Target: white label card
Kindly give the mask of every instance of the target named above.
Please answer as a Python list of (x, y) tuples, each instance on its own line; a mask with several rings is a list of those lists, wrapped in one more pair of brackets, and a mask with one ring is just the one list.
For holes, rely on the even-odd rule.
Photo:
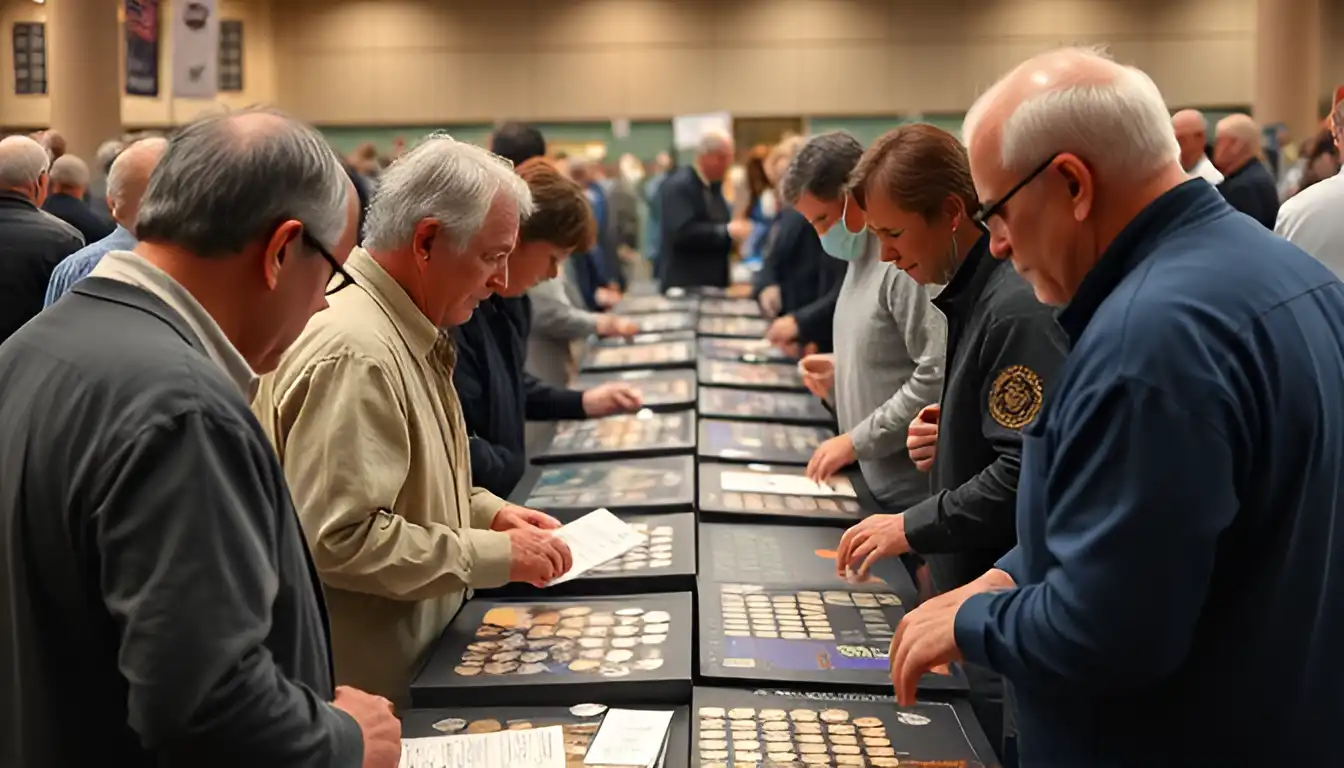
[(849, 479), (842, 477), (834, 477), (824, 483), (817, 483), (801, 475), (783, 474), (767, 474), (755, 472), (726, 471), (721, 476), (721, 486), (724, 492), (758, 493), (820, 497), (840, 497), (855, 498), (857, 495)]
[(403, 739), (400, 768), (566, 768), (563, 732), (559, 725), (544, 728), (522, 731), (504, 731), (486, 734), (470, 734), (438, 737)]
[(570, 571), (554, 580), (552, 585), (569, 581), (613, 559), (620, 557), (644, 542), (646, 537), (602, 507), (558, 529), (555, 534), (567, 543), (571, 549), (573, 565)]
[(642, 768), (655, 765), (662, 755), (673, 715), (673, 711), (654, 711), (611, 709), (607, 713), (585, 757), (584, 764), (595, 766), (638, 766)]

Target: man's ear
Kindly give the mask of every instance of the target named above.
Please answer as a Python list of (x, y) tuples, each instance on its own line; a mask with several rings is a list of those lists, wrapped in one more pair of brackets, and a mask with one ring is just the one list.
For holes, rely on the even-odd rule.
[(277, 287), (289, 248), (300, 241), (303, 225), (296, 220), (290, 219), (279, 225), (263, 243), (262, 263), (265, 283), (271, 291)]

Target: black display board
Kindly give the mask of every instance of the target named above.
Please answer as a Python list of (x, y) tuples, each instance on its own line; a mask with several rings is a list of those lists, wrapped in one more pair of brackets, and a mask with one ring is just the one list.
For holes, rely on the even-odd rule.
[(631, 344), (616, 346), (600, 346), (590, 349), (581, 361), (580, 368), (585, 372), (617, 370), (650, 369), (689, 367), (694, 364), (696, 357), (696, 346), (692, 340), (681, 340), (641, 344)]
[(704, 385), (723, 386), (778, 391), (807, 392), (796, 365), (785, 363), (752, 363), (707, 359), (698, 360), (697, 369), (700, 383)]
[(699, 351), (702, 358), (753, 363), (776, 362), (796, 364), (796, 360), (761, 338), (704, 337), (699, 340)]
[(590, 337), (589, 346), (594, 348), (599, 347), (622, 347), (678, 341), (694, 340), (696, 336), (694, 330), (682, 330), (680, 331), (658, 332), (636, 334), (631, 337)]
[(585, 374), (576, 378), (572, 387), (584, 390), (609, 382), (619, 382), (627, 384), (639, 392), (645, 407), (657, 410), (677, 410), (693, 406), (697, 402), (698, 384), (696, 372), (688, 368), (657, 370), (647, 369)]
[[(631, 593), (693, 591), (697, 569), (697, 531), (695, 515), (688, 512), (656, 515), (621, 515), (622, 519), (646, 536), (645, 543), (625, 555), (588, 572), (583, 577), (541, 589), (522, 583), (515, 583), (499, 589), (477, 590), (477, 596), (518, 596), (601, 595)], [(577, 512), (558, 516), (562, 522), (568, 522), (580, 516)]]
[(244, 37), (243, 21), (224, 19), (219, 21), (218, 64), (218, 90), (222, 92), (242, 92), (244, 87), (243, 55)]
[(704, 315), (699, 318), (696, 328), (697, 333), (702, 336), (714, 336), (759, 339), (764, 337), (769, 328), (769, 322), (763, 318), (714, 315)]
[[(526, 705), (499, 707), (451, 707), (440, 709), (414, 709), (399, 713), (403, 738), (418, 738), (475, 733), (490, 733), (502, 730), (526, 730), (560, 725), (563, 729), (567, 764), (573, 766), (580, 765), (608, 710), (606, 706), (598, 702), (582, 702), (572, 706), (546, 707)], [(666, 768), (684, 768), (691, 764), (689, 749), (691, 739), (690, 710), (684, 706), (668, 706), (626, 705), (617, 707), (622, 709), (672, 711), (673, 715), (662, 765)]]
[(734, 299), (728, 298), (705, 297), (700, 300), (699, 310), (702, 315), (709, 315), (760, 318), (763, 314), (761, 307), (755, 300), (743, 298)]
[(529, 467), (510, 498), (511, 502), (557, 515), (583, 514), (604, 507), (617, 514), (648, 514), (691, 511), (695, 501), (695, 463), (691, 455), (603, 462), (573, 462)]
[(578, 460), (598, 460), (672, 455), (693, 452), (697, 441), (695, 411), (658, 412), (651, 410), (642, 410), (633, 414), (624, 414), (600, 418), (558, 422), (551, 444), (531, 458), (532, 463), (539, 464)]
[(692, 602), (690, 593), (661, 593), (641, 595), (550, 599), (543, 601), (482, 599), (468, 601), (442, 635), (410, 685), (411, 700), (415, 707), (443, 707), (466, 701), (482, 706), (502, 706), (525, 701), (534, 706), (560, 706), (584, 702), (681, 704), (689, 700), (691, 689)]
[(639, 326), (639, 333), (649, 333), (693, 330), (696, 326), (697, 315), (693, 312), (671, 312), (667, 313), (652, 313), (634, 316), (629, 318)]
[(693, 297), (672, 298), (655, 295), (629, 296), (621, 300), (611, 311), (616, 315), (637, 315), (663, 313), (690, 312), (697, 308), (698, 301)]
[(835, 418), (819, 399), (808, 393), (780, 392), (768, 392), (735, 388), (706, 386), (699, 389), (697, 411), (703, 417), (834, 427)]
[(47, 94), (47, 71), (45, 23), (39, 22), (14, 22), (12, 29), (12, 41), (14, 81), (14, 93), (18, 95)]
[(700, 420), (698, 453), (700, 457), (728, 461), (738, 461), (806, 465), (819, 444), (836, 435), (833, 430), (824, 427), (706, 418)]
[(860, 473), (855, 469), (844, 470), (826, 483), (827, 487), (835, 489), (835, 493), (821, 496), (782, 492), (738, 490), (743, 476), (761, 475), (774, 485), (791, 482), (788, 478), (805, 477), (805, 467), (762, 464), (736, 464), (702, 461), (699, 466), (698, 505), (703, 519), (753, 523), (776, 521), (798, 524), (847, 527), (880, 509)]
[(994, 768), (999, 763), (968, 703), (931, 701), (900, 708), (890, 696), (851, 694), (803, 693), (785, 690), (750, 690), (696, 686), (693, 695), (691, 760), (703, 766), (795, 765), (942, 768)]

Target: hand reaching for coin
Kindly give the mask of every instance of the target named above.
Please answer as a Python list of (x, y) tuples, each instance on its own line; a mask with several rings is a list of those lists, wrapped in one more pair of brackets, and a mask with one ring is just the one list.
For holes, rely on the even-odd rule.
[(351, 687), (341, 686), (336, 688), (333, 706), (347, 713), (359, 725), (364, 745), (363, 768), (394, 768), (399, 764), (401, 755), (401, 724), (395, 715), (390, 700)]
[(528, 583), (538, 588), (543, 587), (572, 568), (572, 554), (567, 544), (550, 532), (531, 527), (521, 527), (506, 531), (510, 539), (511, 563), (509, 581)]

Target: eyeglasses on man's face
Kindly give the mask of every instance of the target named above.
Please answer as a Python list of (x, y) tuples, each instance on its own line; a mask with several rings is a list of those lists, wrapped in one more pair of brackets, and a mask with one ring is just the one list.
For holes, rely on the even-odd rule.
[(1038, 166), (1014, 185), (1002, 196), (996, 200), (985, 203), (973, 217), (974, 222), (991, 229), (991, 220), (999, 214), (1010, 199), (1049, 168), (1061, 153), (1054, 153)]
[(305, 229), (300, 237), (303, 245), (317, 252), (328, 264), (333, 272), (324, 295), (330, 296), (354, 283), (353, 277), (342, 267), (326, 248), (322, 245)]

